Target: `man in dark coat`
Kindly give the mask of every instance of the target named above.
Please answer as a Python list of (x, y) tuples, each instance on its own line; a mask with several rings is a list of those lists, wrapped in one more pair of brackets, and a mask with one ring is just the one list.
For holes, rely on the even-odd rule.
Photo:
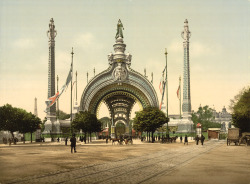
[(67, 145), (68, 137), (66, 137), (65, 142), (66, 147)]
[(73, 153), (72, 150), (73, 152), (73, 148), (75, 153), (76, 153), (76, 141), (75, 134), (73, 134), (73, 138), (72, 136), (70, 140), (71, 144), (71, 153)]
[(197, 135), (195, 139), (196, 141), (196, 145), (200, 144), (199, 143), (199, 136)]
[(201, 144), (203, 145), (205, 138), (202, 134), (201, 139)]
[(185, 135), (184, 144), (185, 146), (186, 142), (188, 146), (188, 139), (187, 135)]

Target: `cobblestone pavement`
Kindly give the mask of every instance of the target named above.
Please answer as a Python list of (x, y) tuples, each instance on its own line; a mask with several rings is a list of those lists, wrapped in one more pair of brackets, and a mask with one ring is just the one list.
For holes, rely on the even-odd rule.
[(147, 154), (145, 149), (145, 155), (138, 157), (129, 158), (121, 160), (115, 161), (107, 162), (103, 164), (89, 165), (75, 169), (69, 170), (65, 170), (51, 173), (44, 175), (38, 175), (10, 181), (8, 183), (74, 183), (142, 183), (152, 183), (157, 180), (159, 176), (169, 173), (177, 168), (189, 163), (201, 155), (208, 152), (213, 149), (225, 143), (224, 141), (208, 141), (204, 146), (198, 145), (190, 145), (172, 149), (160, 151), (153, 153)]

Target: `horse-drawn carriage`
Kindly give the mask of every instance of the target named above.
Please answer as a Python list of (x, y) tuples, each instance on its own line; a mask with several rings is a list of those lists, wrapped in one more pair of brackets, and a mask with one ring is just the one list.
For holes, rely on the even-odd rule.
[(179, 137), (177, 136), (173, 137), (163, 137), (162, 139), (162, 143), (169, 143), (176, 142), (176, 139)]
[(250, 132), (242, 132), (244, 133), (240, 134), (240, 129), (238, 128), (229, 128), (228, 131), (227, 145), (230, 145), (231, 142), (234, 142), (236, 146), (237, 145), (244, 144), (247, 146), (250, 145)]
[(125, 137), (115, 138), (110, 138), (110, 140), (112, 143), (112, 145), (115, 144), (116, 141), (118, 145), (123, 145), (125, 142), (125, 145), (132, 144), (133, 144), (133, 142), (132, 137), (127, 137), (129, 136)]

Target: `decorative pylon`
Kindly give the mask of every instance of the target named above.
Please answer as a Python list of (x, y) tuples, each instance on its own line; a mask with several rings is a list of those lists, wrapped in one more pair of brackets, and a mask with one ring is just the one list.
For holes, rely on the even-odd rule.
[(184, 23), (184, 30), (181, 35), (184, 40), (183, 44), (184, 52), (184, 63), (183, 82), (183, 102), (182, 104), (183, 118), (186, 118), (191, 119), (191, 104), (190, 85), (190, 72), (189, 53), (189, 40), (191, 36), (191, 32), (189, 31), (188, 20), (186, 19)]

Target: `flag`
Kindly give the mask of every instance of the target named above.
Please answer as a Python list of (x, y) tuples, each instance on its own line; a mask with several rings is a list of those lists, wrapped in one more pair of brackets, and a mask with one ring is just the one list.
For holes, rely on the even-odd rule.
[(180, 84), (177, 90), (177, 98), (180, 99)]
[(167, 81), (163, 82), (163, 88), (162, 99), (161, 100), (159, 109), (161, 110), (163, 102), (164, 97), (165, 87), (166, 82)]
[(47, 106), (45, 112), (47, 112), (50, 107), (56, 102), (67, 87), (70, 82), (72, 79), (72, 65), (71, 63), (71, 67), (65, 83), (60, 90), (61, 91), (58, 91), (54, 96), (47, 98), (49, 99), (45, 102)]
[(165, 67), (162, 73), (162, 76), (160, 81), (159, 88), (161, 95), (163, 92), (164, 79)]

